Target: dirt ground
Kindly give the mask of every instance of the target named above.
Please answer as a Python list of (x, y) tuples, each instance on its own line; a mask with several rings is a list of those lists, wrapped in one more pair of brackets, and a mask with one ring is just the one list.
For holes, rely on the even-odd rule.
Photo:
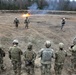
[[(58, 46), (59, 42), (63, 42), (65, 45), (65, 50), (69, 53), (70, 53), (68, 49), (71, 44), (72, 44), (72, 40), (75, 38), (76, 34), (76, 15), (51, 15), (53, 14), (38, 15), (34, 14), (29, 17), (30, 20), (29, 29), (25, 29), (25, 25), (24, 22), (25, 18), (21, 16), (23, 15), (22, 14), (14, 13), (15, 14), (11, 13), (0, 13), (0, 42), (3, 46), (5, 48), (4, 50), (6, 53), (6, 57), (4, 59), (4, 64), (7, 68), (6, 71), (1, 74), (0, 75), (13, 75), (12, 67), (10, 59), (8, 57), (8, 51), (10, 46), (12, 46), (12, 42), (14, 39), (18, 39), (19, 41), (19, 45), (21, 48), (23, 52), (27, 49), (27, 44), (28, 42), (32, 42), (33, 44), (33, 49), (38, 53), (39, 50), (44, 47), (44, 43), (46, 40), (50, 40), (52, 45), (52, 47), (55, 51), (58, 50)], [(67, 71), (70, 65), (70, 61), (69, 63), (70, 60), (68, 56), (65, 61), (64, 69), (63, 70), (63, 74), (61, 75), (69, 75)], [(37, 58), (36, 61), (36, 67), (35, 71), (36, 75), (40, 75), (40, 59)], [(14, 24), (13, 23), (15, 17), (17, 17), (20, 21), (19, 27), (20, 28), (16, 29)], [(62, 18), (65, 17), (66, 19), (66, 23), (64, 27), (63, 32), (60, 28), (61, 24), (61, 18)], [(24, 62), (23, 62), (22, 63), (22, 75), (26, 75), (24, 68)], [(54, 75), (54, 70), (52, 65), (52, 75)], [(23, 59), (23, 55), (22, 57)], [(22, 62), (23, 60), (22, 58)], [(54, 64), (53, 62), (52, 64)]]

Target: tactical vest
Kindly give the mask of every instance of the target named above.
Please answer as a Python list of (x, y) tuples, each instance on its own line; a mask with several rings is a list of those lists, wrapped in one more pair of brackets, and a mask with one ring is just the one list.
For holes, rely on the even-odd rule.
[(62, 20), (62, 24), (65, 24), (65, 20)]
[(33, 59), (34, 53), (33, 51), (26, 51), (24, 56), (26, 60), (31, 61)]
[(66, 56), (66, 52), (64, 51), (58, 51), (56, 54), (56, 58), (55, 62), (58, 63), (64, 63), (65, 58)]
[(11, 59), (14, 60), (21, 60), (20, 51), (20, 49), (16, 47), (13, 47), (11, 50)]
[(52, 60), (51, 59), (53, 55), (53, 54), (52, 50), (48, 49), (44, 49), (42, 52), (41, 58), (43, 62), (47, 62)]
[(29, 19), (27, 19), (26, 18), (25, 23), (29, 23)]
[(19, 23), (19, 21), (17, 19), (13, 22), (18, 23)]

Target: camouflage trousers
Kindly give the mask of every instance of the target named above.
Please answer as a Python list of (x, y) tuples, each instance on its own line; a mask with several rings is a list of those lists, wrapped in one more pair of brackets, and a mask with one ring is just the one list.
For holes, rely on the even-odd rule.
[(18, 23), (17, 24), (16, 22), (15, 27), (18, 28)]
[(76, 59), (72, 59), (71, 61), (72, 65), (71, 63), (72, 73), (75, 73), (76, 75)]
[(12, 60), (13, 69), (15, 74), (16, 75), (21, 75), (21, 61), (16, 61)]
[(61, 31), (63, 29), (64, 25), (63, 23), (61, 26)]
[(63, 64), (59, 63), (55, 63), (54, 69), (55, 71), (55, 75), (61, 75), (63, 67)]
[(49, 64), (41, 64), (41, 75), (51, 75), (51, 71), (50, 68), (51, 70), (51, 65)]
[(0, 73), (4, 70), (3, 61), (3, 59), (0, 59)]
[(29, 29), (28, 28), (28, 23), (26, 23), (25, 28)]
[(25, 69), (27, 73), (27, 75), (34, 75), (35, 74), (34, 69), (34, 63), (29, 63), (25, 62)]

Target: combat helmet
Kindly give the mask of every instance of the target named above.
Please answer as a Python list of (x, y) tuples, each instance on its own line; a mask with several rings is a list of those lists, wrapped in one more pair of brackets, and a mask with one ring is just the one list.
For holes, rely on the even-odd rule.
[(17, 19), (17, 17), (14, 18)]
[(32, 43), (30, 41), (27, 46), (28, 51), (29, 50), (32, 50)]
[(63, 18), (61, 19), (65, 20), (65, 18)]
[(64, 46), (64, 44), (63, 43), (59, 43), (59, 48), (63, 48)]
[(18, 44), (19, 43), (17, 39), (15, 39), (14, 41), (13, 39), (13, 44)]
[(50, 41), (46, 41), (45, 44), (45, 45), (48, 49), (51, 45), (51, 42)]

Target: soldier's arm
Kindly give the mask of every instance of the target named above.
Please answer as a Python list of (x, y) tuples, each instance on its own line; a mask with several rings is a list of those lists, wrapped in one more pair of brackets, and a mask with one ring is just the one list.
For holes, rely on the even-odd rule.
[(72, 45), (69, 47), (69, 51), (71, 51), (72, 52), (74, 45)]
[(58, 53), (56, 51), (55, 56), (55, 60), (57, 60)]
[(28, 20), (28, 23), (30, 23), (30, 20)]
[(38, 52), (38, 58), (40, 58), (42, 56), (43, 48)]
[(3, 49), (1, 48), (2, 57), (5, 57), (5, 53)]
[(26, 50), (23, 54), (23, 60), (26, 61)]
[(67, 51), (65, 50), (64, 49), (65, 53), (66, 58), (68, 55)]
[(5, 57), (5, 52), (3, 50), (2, 55), (3, 53), (3, 57)]
[(21, 49), (19, 47), (20, 53), (21, 56), (23, 53)]
[(55, 58), (55, 53), (53, 49), (52, 50), (52, 58)]
[(33, 61), (35, 61), (37, 55), (34, 51), (33, 54)]
[(19, 25), (20, 23), (20, 21), (18, 20)]
[(11, 49), (13, 48), (9, 48), (8, 54), (9, 52), (9, 57), (11, 60)]

